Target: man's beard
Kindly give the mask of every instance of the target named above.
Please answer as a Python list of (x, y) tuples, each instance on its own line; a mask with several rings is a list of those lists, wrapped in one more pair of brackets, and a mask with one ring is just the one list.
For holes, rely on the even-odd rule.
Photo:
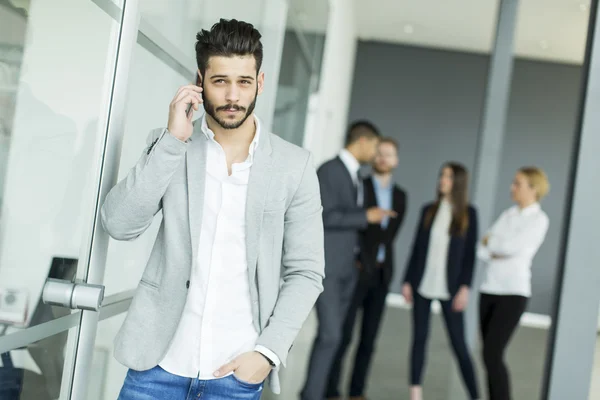
[(373, 165), (372, 168), (374, 172), (381, 175), (389, 173), (392, 170), (389, 168), (385, 168), (387, 167), (380, 168), (375, 165)]
[[(224, 129), (230, 130), (231, 129), (236, 129), (240, 127), (254, 111), (256, 104), (258, 92), (258, 87), (257, 87), (254, 99), (248, 107), (248, 108), (238, 105), (234, 104), (230, 104), (222, 106), (216, 107), (205, 95), (203, 105), (206, 113), (209, 115)], [(245, 115), (238, 121), (228, 121), (219, 117), (217, 112), (224, 110), (228, 110), (231, 109), (245, 112)]]

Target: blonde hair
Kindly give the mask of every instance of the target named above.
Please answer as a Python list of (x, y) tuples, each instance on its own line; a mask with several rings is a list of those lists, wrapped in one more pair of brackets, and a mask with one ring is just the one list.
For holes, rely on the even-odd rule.
[(518, 172), (524, 175), (527, 179), (531, 187), (535, 189), (537, 193), (537, 199), (538, 201), (545, 197), (548, 193), (550, 189), (550, 184), (547, 177), (546, 173), (542, 169), (537, 167), (530, 166), (528, 167), (523, 167), (518, 170)]

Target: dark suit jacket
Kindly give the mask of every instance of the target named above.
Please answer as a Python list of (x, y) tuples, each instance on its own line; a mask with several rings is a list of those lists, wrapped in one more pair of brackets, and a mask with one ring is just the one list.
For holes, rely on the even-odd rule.
[(367, 219), (365, 209), (357, 205), (357, 191), (350, 173), (340, 158), (337, 157), (325, 163), (318, 169), (317, 174), (319, 179), (323, 212), (325, 252), (325, 266), (326, 276), (348, 276), (356, 273), (354, 247), (359, 241), (359, 232), (367, 227)]
[[(455, 295), (461, 285), (471, 286), (475, 261), (476, 246), (478, 238), (478, 229), (477, 214), (476, 210), (473, 206), (469, 206), (469, 226), (464, 236), (452, 235), (450, 242), (447, 259), (447, 278), (448, 290), (452, 297)], [(417, 227), (410, 258), (406, 270), (404, 281), (410, 283), (414, 291), (418, 289), (425, 271), (426, 261), (432, 224), (427, 228), (424, 227), (424, 219), (428, 209), (433, 206), (433, 202), (423, 206)]]
[[(393, 190), (392, 208), (398, 214), (396, 218), (390, 218), (387, 228), (383, 229), (380, 224), (369, 224), (367, 228), (364, 232), (361, 241), (361, 261), (363, 265), (368, 271), (374, 272), (377, 261), (377, 256), (380, 245), (385, 245), (385, 251), (386, 257), (383, 264), (385, 284), (389, 284), (392, 278), (394, 265), (394, 240), (404, 219), (406, 207), (406, 192), (396, 185), (394, 185)], [(364, 185), (364, 206), (367, 208), (378, 206), (373, 179), (370, 177), (363, 181)]]

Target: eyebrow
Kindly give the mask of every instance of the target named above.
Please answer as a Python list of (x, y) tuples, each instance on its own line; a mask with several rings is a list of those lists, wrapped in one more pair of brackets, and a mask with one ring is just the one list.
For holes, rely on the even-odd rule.
[[(218, 78), (221, 79), (225, 78), (229, 78), (229, 76), (227, 75), (214, 75), (209, 78), (212, 79)], [(240, 76), (239, 78), (241, 79), (254, 80), (255, 78), (251, 76)]]

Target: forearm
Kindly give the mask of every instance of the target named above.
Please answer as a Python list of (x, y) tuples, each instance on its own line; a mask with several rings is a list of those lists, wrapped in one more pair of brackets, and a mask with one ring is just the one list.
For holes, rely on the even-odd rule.
[(257, 342), (257, 346), (262, 346), (273, 352), (279, 359), (282, 365), (285, 366), (288, 354), (290, 349), (305, 321), (308, 317), (318, 297), (322, 291), (322, 276), (315, 273), (310, 275), (302, 274), (288, 276), (280, 290), (279, 297), (275, 308), (266, 328), (263, 330)]
[(185, 158), (186, 143), (180, 141), (164, 131), (157, 137), (158, 141), (144, 152), (133, 169), (129, 173), (126, 178), (119, 182), (108, 194), (101, 209), (101, 221), (106, 231), (114, 238), (120, 240), (128, 240), (136, 238), (150, 225), (155, 214), (159, 211), (162, 198), (174, 173)]

